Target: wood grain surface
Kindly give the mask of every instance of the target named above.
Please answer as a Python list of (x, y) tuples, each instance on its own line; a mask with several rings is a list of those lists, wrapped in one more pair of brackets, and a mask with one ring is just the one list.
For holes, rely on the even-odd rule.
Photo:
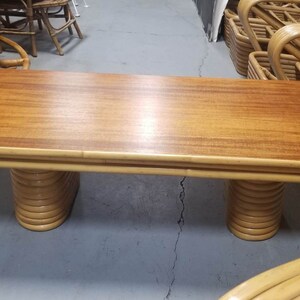
[(23, 167), (77, 171), (93, 171), (183, 175), (238, 179), (255, 179), (293, 181), (300, 181), (300, 86), (298, 82), (200, 78), (168, 77), (39, 71), (0, 70), (0, 166), (19, 168)]

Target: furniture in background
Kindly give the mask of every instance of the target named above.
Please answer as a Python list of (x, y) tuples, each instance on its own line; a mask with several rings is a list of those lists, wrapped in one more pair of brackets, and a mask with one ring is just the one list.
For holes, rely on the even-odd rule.
[[(33, 11), (32, 0), (21, 1), (17, 0), (0, 0), (0, 17), (1, 15), (0, 24), (0, 34), (18, 35), (25, 36), (29, 36), (31, 43), (31, 52), (32, 56), (37, 56), (36, 41), (36, 30), (34, 24), (34, 18)], [(17, 20), (11, 21), (11, 17), (17, 18)]]
[[(283, 1), (275, 0), (271, 2), (264, 0), (254, 0), (250, 1), (246, 0), (240, 0), (238, 7), (238, 14), (244, 30), (249, 38), (256, 52), (257, 51), (262, 51), (261, 45), (257, 39), (252, 27), (249, 23), (249, 13), (251, 12), (257, 17), (263, 20), (270, 26), (271, 26), (274, 32), (286, 25), (293, 23), (296, 19), (300, 18), (300, 0), (281, 0)], [(294, 51), (297, 58), (297, 49), (292, 45), (286, 45), (286, 49), (291, 53), (291, 55)], [(300, 44), (294, 41), (299, 48)], [(290, 18), (291, 15), (296, 17)], [(283, 5), (287, 4), (288, 6)], [(289, 5), (294, 4), (291, 6)]]
[(30, 61), (27, 54), (23, 48), (13, 41), (5, 37), (0, 35), (0, 48), (2, 53), (3, 49), (3, 45), (7, 46), (12, 49), (15, 50), (19, 57), (20, 58), (7, 58), (5, 59), (1, 58), (1, 53), (0, 55), (0, 68), (17, 68), (19, 67), (23, 69), (29, 69), (30, 63)]
[[(73, 14), (69, 6), (69, 0), (37, 0), (33, 2), (33, 8), (36, 13), (40, 16), (47, 29), (50, 36), (58, 51), (59, 55), (64, 55), (63, 50), (58, 40), (57, 36), (64, 30), (68, 29), (70, 34), (73, 34), (72, 25), (73, 25), (77, 33), (79, 38), (82, 40), (83, 36), (77, 23), (76, 19)], [(51, 23), (51, 18), (59, 18), (64, 20), (65, 22), (58, 28)], [(59, 11), (54, 13), (51, 9), (54, 9), (58, 7), (61, 9)]]
[(300, 23), (296, 24), (292, 24), (284, 26), (275, 33), (270, 40), (268, 47), (268, 51), (256, 51), (251, 53), (249, 57), (248, 76), (249, 79), (276, 80), (300, 80), (300, 49), (294, 49), (294, 53), (298, 52), (298, 57), (287, 53), (283, 53), (284, 48), (296, 39), (300, 37)]
[[(37, 57), (36, 36), (37, 31), (34, 22), (37, 21), (41, 30), (43, 22), (52, 40), (55, 45), (59, 55), (63, 55), (64, 53), (57, 37), (61, 32), (67, 29), (69, 30), (70, 34), (73, 34), (72, 27), (73, 25), (80, 39), (84, 38), (83, 37), (76, 20), (72, 13), (67, 0), (28, 0), (24, 1), (18, 0), (0, 0), (0, 14), (1, 18), (0, 23), (0, 34), (5, 34), (26, 35), (30, 36), (31, 40), (32, 55)], [(53, 25), (51, 20), (55, 18), (62, 20), (60, 25)]]
[[(225, 10), (225, 34), (231, 57), (237, 71), (241, 74), (251, 79), (300, 80), (300, 49), (296, 39), (300, 37), (300, 24), (294, 21), (300, 16), (299, 0), (293, 0), (292, 5), (289, 0), (269, 2), (262, 0), (240, 0), (238, 7), (238, 17), (234, 8)], [(228, 227), (235, 235), (248, 240), (270, 236), (278, 230), (281, 212), (284, 187), (281, 183), (270, 185), (266, 183), (248, 183), (236, 181), (230, 181), (228, 188), (228, 216)], [(264, 209), (255, 210), (258, 200)], [(284, 48), (287, 52), (282, 54)]]
[[(72, 2), (75, 12), (75, 16), (78, 17), (80, 16), (79, 12), (77, 8), (78, 4), (77, 0), (72, 0)], [(84, 4), (84, 8), (85, 6), (86, 8), (89, 7), (89, 6), (86, 1), (87, 0), (83, 0)]]
[[(229, 37), (226, 40), (229, 47), (230, 52), (230, 56), (233, 63), (237, 72), (243, 76), (247, 76), (248, 70), (248, 62), (249, 54), (254, 51), (254, 49), (249, 38), (246, 34), (244, 30), (241, 22), (238, 16), (233, 16), (228, 21), (228, 29), (227, 33)], [(263, 50), (266, 50), (270, 39), (270, 34), (271, 28), (267, 26), (266, 22), (260, 19), (254, 18), (250, 18), (249, 22)]]
[(221, 297), (219, 300), (253, 300), (251, 299), (268, 300), (280, 299), (282, 300), (295, 299), (299, 299), (300, 295), (300, 258), (271, 269), (260, 274), (242, 283)]
[[(267, 57), (266, 51), (271, 38), (277, 30), (287, 25), (295, 23), (296, 25), (300, 20), (300, 0), (286, 0), (282, 1), (276, 0), (271, 2), (264, 0), (241, 0), (238, 2), (229, 2), (228, 7), (225, 11), (225, 28), (224, 35), (226, 43), (230, 50), (230, 55), (234, 65), (238, 73), (244, 76), (248, 76), (248, 63), (250, 54), (250, 60), (249, 65), (251, 69), (252, 78), (257, 78), (253, 73), (253, 63), (255, 63), (255, 56), (265, 69), (264, 72), (269, 74), (267, 76), (271, 78), (273, 72), (270, 68), (270, 64)], [(298, 60), (300, 60), (299, 50), (300, 44), (295, 38), (293, 42), (285, 45), (285, 50), (289, 54), (294, 56)]]

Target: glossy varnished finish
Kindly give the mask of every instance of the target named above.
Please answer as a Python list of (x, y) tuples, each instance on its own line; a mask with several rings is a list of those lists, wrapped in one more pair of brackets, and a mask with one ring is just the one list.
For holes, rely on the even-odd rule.
[[(54, 196), (52, 186), (48, 187), (48, 179), (54, 176), (49, 170), (74, 171), (90, 171), (179, 175), (237, 179), (279, 181), (300, 181), (300, 130), (299, 85), (294, 83), (237, 80), (117, 75), (109, 75), (36, 71), (0, 71), (0, 166), (15, 168), (12, 173), (17, 218), (23, 226), (36, 230), (47, 230), (57, 226), (56, 219), (61, 223), (67, 215), (77, 186), (65, 188), (66, 193), (71, 194), (65, 207), (64, 193)], [(245, 239), (263, 239), (276, 232), (279, 220), (269, 209), (263, 223), (270, 222), (260, 230), (257, 223), (240, 221), (248, 213), (237, 211), (236, 207), (247, 210), (249, 199), (242, 201), (238, 198), (243, 191), (239, 189), (229, 204), (229, 228), (234, 232), (238, 227), (238, 236)], [(45, 169), (49, 175), (44, 179), (40, 179), (44, 186), (47, 202), (40, 206), (41, 199), (35, 199), (35, 194), (40, 192), (27, 179), (32, 177), (31, 171), (22, 171), (22, 169)], [(59, 188), (73, 181), (69, 178), (55, 181)], [(59, 205), (52, 210), (52, 199)], [(259, 198), (256, 194), (250, 206)], [(257, 191), (258, 184), (249, 190)], [(258, 210), (265, 208), (266, 200)], [(38, 176), (44, 176), (43, 172), (37, 171)], [(261, 214), (255, 210), (254, 218)]]
[(266, 82), (251, 80), (243, 80), (141, 76), (29, 71), (3, 70), (0, 75), (0, 167), (45, 169), (71, 171), (91, 171), (183, 175), (238, 179), (254, 179), (281, 181), (300, 181), (300, 128), (299, 83), (287, 82)]

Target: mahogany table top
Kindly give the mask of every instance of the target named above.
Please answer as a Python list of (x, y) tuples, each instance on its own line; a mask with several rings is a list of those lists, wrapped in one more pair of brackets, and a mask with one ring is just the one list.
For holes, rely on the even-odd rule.
[[(287, 181), (300, 181), (300, 82), (274, 81), (263, 81), (236, 79), (170, 77), (41, 71), (0, 70), (0, 167), (25, 167), (99, 171), (132, 172), (158, 174), (182, 174), (194, 176), (252, 178), (251, 173), (259, 179), (278, 179), (285, 176)], [(215, 176), (215, 172), (219, 172), (221, 176)]]

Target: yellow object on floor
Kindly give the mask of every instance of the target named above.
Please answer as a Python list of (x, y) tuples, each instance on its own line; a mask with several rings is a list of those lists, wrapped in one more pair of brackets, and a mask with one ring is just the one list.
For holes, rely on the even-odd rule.
[(282, 300), (293, 299), (300, 299), (300, 259), (298, 259), (279, 266), (262, 273), (244, 282), (233, 289), (220, 298), (219, 300), (248, 300), (252, 299), (261, 300), (274, 300), (278, 299)]

